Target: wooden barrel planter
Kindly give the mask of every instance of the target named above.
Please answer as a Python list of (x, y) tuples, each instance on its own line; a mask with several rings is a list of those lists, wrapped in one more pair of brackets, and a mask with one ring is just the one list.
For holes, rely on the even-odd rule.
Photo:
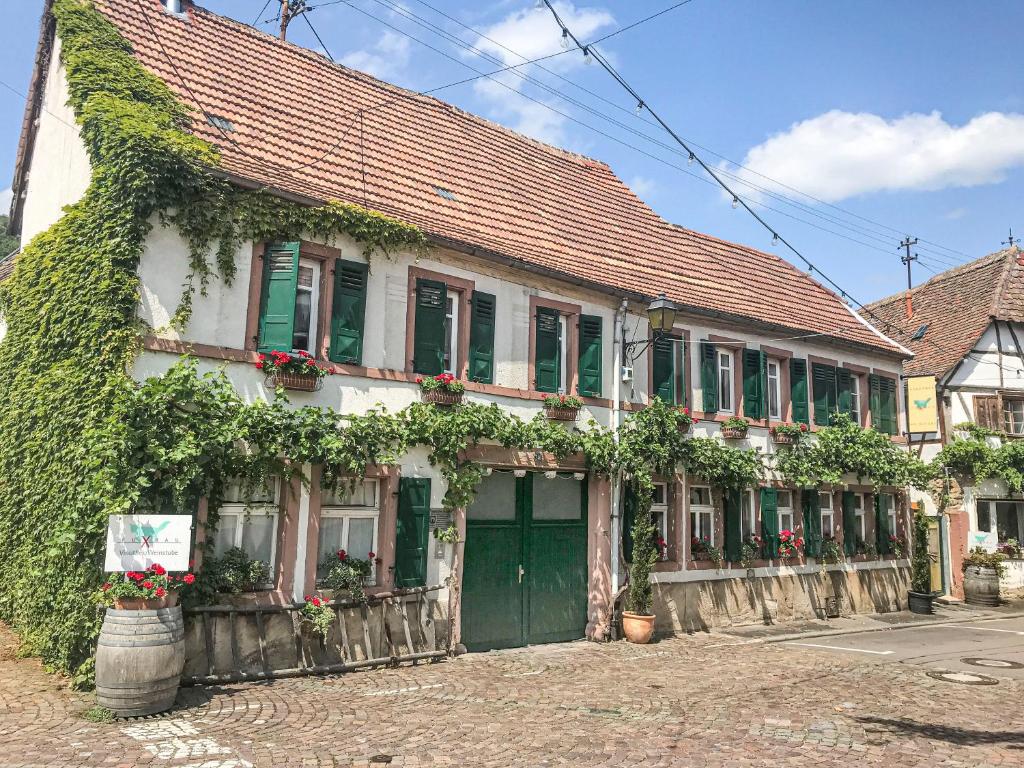
[(422, 390), (422, 396), (423, 402), (443, 406), (454, 406), (462, 403), (463, 397), (463, 392), (452, 392), (438, 388), (431, 390)]
[(575, 422), (578, 417), (579, 409), (575, 408), (567, 408), (547, 406), (544, 410), (547, 418), (552, 421)]
[(321, 377), (314, 374), (296, 373), (278, 372), (269, 377), (268, 384), (268, 388), (275, 388), (280, 386), (286, 389), (311, 392), (319, 390), (321, 386)]
[(967, 567), (964, 571), (964, 590), (965, 600), (968, 604), (994, 606), (1000, 604), (999, 576), (995, 568), (988, 566), (972, 566)]
[(110, 710), (118, 717), (135, 717), (163, 712), (174, 704), (185, 659), (184, 624), (181, 607), (175, 606), (148, 610), (107, 609), (98, 643), (96, 657), (96, 691), (98, 704)]

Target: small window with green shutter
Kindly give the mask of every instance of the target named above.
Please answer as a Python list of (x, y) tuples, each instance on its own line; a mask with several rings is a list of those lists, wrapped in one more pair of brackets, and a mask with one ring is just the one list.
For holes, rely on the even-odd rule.
[(441, 374), (445, 369), (445, 357), (446, 341), (450, 336), (447, 300), (447, 287), (445, 283), (424, 278), (416, 278), (413, 354), (413, 369), (415, 373), (431, 376)]
[(562, 319), (558, 310), (542, 306), (536, 308), (535, 325), (535, 389), (540, 392), (558, 393), (563, 386), (562, 375)]
[(394, 582), (396, 587), (403, 588), (425, 586), (426, 580), (431, 484), (428, 478), (400, 478), (399, 485), (396, 525), (395, 563)]
[(742, 504), (742, 492), (737, 489), (727, 489), (724, 493), (724, 544), (723, 551), (725, 560), (732, 562), (739, 562), (741, 558), (741, 552), (743, 535)]
[(762, 530), (762, 556), (766, 559), (777, 559), (780, 540), (780, 523), (778, 515), (778, 490), (771, 488), (762, 488), (760, 492), (760, 503)]
[(652, 384), (650, 393), (652, 397), (659, 397), (663, 402), (674, 405), (686, 405), (686, 387), (684, 371), (684, 341), (678, 338), (663, 336), (655, 339), (651, 346)]
[(336, 259), (334, 269), (334, 291), (332, 305), (329, 358), (337, 363), (361, 364), (364, 333), (368, 264)]
[(898, 414), (896, 381), (889, 377), (873, 374), (869, 377), (870, 403), (872, 425), (875, 430), (891, 435), (898, 435)]
[(288, 351), (292, 349), (295, 320), (300, 244), (296, 242), (284, 243), (267, 243), (263, 259), (263, 273), (257, 344), (260, 353), (275, 350)]
[(602, 358), (603, 354), (602, 341), (602, 318), (598, 316), (581, 315), (579, 325), (578, 393), (583, 396), (599, 397), (602, 392), (602, 381), (603, 371)]
[(832, 416), (837, 410), (838, 397), (837, 392), (836, 368), (830, 365), (815, 363), (812, 366), (812, 387), (814, 410), (814, 423), (819, 426), (828, 426), (831, 422)]
[(709, 342), (702, 342), (700, 346), (700, 366), (703, 410), (707, 413), (715, 413), (719, 410), (718, 403), (719, 399), (718, 392), (718, 357), (715, 345)]
[(766, 403), (767, 385), (767, 377), (766, 356), (760, 350), (743, 349), (743, 412), (746, 417), (759, 420), (765, 418), (767, 413)]
[(820, 498), (819, 492), (815, 489), (806, 489), (801, 492), (803, 511), (805, 554), (809, 557), (820, 557), (822, 537)]
[(496, 299), (494, 295), (474, 290), (471, 302), (470, 346), (469, 357), (469, 377), (471, 381), (490, 384), (494, 382), (494, 345), (496, 314)]
[(805, 359), (790, 358), (790, 388), (792, 419), (795, 423), (809, 424), (808, 384), (807, 377), (807, 363)]

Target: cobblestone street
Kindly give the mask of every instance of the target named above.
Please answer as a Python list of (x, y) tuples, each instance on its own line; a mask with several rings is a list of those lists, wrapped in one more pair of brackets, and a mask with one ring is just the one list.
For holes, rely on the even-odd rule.
[(674, 638), (644, 647), (583, 642), (461, 657), (453, 662), (321, 678), (181, 690), (176, 709), (166, 715), (133, 721), (94, 724), (81, 716), (92, 704), (91, 696), (70, 693), (59, 679), (45, 674), (35, 660), (16, 660), (14, 637), (4, 629), (0, 635), (0, 752), (1, 766), (157, 766), (201, 768), (243, 768), (247, 766), (434, 766), (753, 766), (757, 765), (1014, 766), (1024, 765), (1024, 718), (1020, 706), (1024, 683), (1004, 676), (997, 685), (960, 685), (929, 678), (925, 668), (884, 661), (881, 657), (838, 653), (822, 648), (747, 643), (711, 634)]

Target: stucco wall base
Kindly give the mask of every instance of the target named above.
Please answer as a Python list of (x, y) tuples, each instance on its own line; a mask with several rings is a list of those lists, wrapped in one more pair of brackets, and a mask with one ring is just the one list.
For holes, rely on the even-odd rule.
[(844, 615), (894, 612), (906, 609), (910, 572), (905, 566), (872, 570), (834, 571), (761, 577), (656, 584), (653, 589), (657, 632), (686, 632), (755, 624), (771, 624), (825, 618), (826, 597), (840, 597), (840, 613)]

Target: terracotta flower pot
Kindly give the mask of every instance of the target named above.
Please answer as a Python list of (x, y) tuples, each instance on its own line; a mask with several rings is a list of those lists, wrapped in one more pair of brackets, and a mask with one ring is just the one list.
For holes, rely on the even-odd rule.
[(748, 430), (747, 429), (733, 428), (722, 428), (721, 433), (723, 438), (730, 439), (742, 439), (746, 438)]
[(799, 438), (795, 435), (772, 433), (772, 439), (774, 443), (781, 445), (795, 445)]
[(312, 392), (320, 389), (321, 377), (314, 374), (299, 373), (277, 372), (270, 378), (273, 386), (280, 386), (287, 389)]
[(556, 407), (552, 406), (547, 406), (543, 409), (548, 419), (555, 421), (575, 422), (577, 420), (579, 409), (575, 408)]
[(423, 402), (443, 406), (453, 406), (461, 403), (463, 399), (463, 392), (453, 392), (439, 388), (429, 390), (423, 390), (422, 393)]
[(641, 615), (623, 611), (622, 616), (622, 626), (626, 639), (630, 642), (636, 644), (647, 644), (653, 635), (655, 615)]
[(177, 592), (168, 592), (163, 598), (114, 598), (114, 607), (119, 610), (154, 610), (173, 607), (177, 605), (178, 597), (178, 593)]

